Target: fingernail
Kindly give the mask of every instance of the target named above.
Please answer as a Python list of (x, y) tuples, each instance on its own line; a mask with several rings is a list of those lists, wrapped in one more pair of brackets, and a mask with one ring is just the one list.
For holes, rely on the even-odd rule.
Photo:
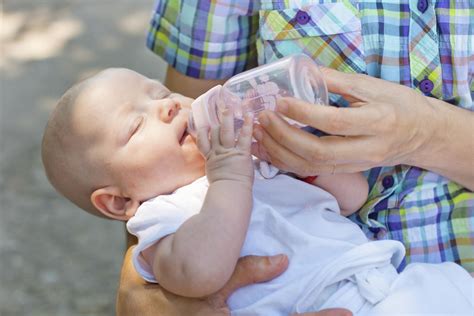
[(269, 123), (269, 121), (265, 114), (261, 114), (258, 118), (259, 123), (263, 126), (267, 126)]
[(281, 253), (280, 255), (271, 256), (269, 260), (272, 265), (277, 265), (281, 263), (284, 257)]
[(259, 141), (263, 138), (263, 134), (262, 133), (258, 127), (256, 127), (253, 132), (253, 135), (255, 139)]
[(277, 111), (282, 113), (286, 113), (288, 109), (288, 104), (286, 100), (284, 99), (280, 99), (277, 101), (276, 110)]

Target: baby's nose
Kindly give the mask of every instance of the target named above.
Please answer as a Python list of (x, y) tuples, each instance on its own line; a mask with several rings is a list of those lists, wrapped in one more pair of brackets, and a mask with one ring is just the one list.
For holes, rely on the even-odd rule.
[(163, 102), (164, 102), (160, 108), (159, 113), (159, 118), (164, 122), (170, 122), (179, 112), (180, 108), (180, 104), (177, 102), (171, 99), (163, 100)]

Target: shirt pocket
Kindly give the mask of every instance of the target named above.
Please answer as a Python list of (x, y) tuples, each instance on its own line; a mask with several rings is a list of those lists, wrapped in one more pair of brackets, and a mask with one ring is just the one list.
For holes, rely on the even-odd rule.
[(259, 10), (260, 42), (257, 47), (259, 51), (259, 64), (267, 63), (287, 55), (298, 53), (303, 53), (310, 56), (319, 64), (343, 71), (363, 73), (366, 69), (361, 31), (361, 22), (357, 2), (348, 0), (338, 1), (320, 1), (299, 7), (291, 7), (281, 4), (272, 6), (277, 9)]

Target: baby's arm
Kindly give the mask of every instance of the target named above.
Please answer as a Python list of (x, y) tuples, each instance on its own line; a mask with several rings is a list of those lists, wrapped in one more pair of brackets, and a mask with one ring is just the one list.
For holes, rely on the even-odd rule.
[(157, 244), (155, 253), (153, 257), (153, 271), (157, 280), (164, 288), (179, 295), (191, 297), (199, 297), (211, 294), (220, 289), (230, 278), (240, 254), (241, 248), (247, 231), (252, 205), (253, 167), (250, 152), (250, 147), (252, 131), (252, 118), (247, 118), (237, 143), (234, 138), (233, 119), (231, 113), (225, 113), (222, 128), (211, 131), (211, 139), (209, 143), (207, 130), (198, 132), (198, 145), (201, 151), (206, 157), (206, 172), (209, 182), (209, 188), (201, 212), (187, 220), (175, 233), (164, 238)]
[(348, 216), (359, 210), (366, 201), (368, 196), (368, 183), (365, 177), (360, 173), (353, 173), (351, 174), (344, 174), (322, 175), (318, 176), (313, 182), (313, 184), (325, 190), (333, 195), (336, 199), (341, 210), (341, 215)]

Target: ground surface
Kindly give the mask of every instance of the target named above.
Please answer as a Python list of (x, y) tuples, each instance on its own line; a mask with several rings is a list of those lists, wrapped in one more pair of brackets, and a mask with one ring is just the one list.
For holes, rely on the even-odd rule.
[(3, 0), (0, 24), (1, 53), (0, 57), (1, 95), (0, 112), (0, 315), (114, 315), (114, 301), (124, 244), (123, 225), (94, 218), (81, 212), (55, 193), (44, 176), (39, 156), (41, 133), (54, 103), (66, 88), (78, 79), (105, 67), (118, 66), (128, 67), (155, 78), (163, 78), (164, 63), (145, 48), (145, 36), (154, 0), (34, 0)]

